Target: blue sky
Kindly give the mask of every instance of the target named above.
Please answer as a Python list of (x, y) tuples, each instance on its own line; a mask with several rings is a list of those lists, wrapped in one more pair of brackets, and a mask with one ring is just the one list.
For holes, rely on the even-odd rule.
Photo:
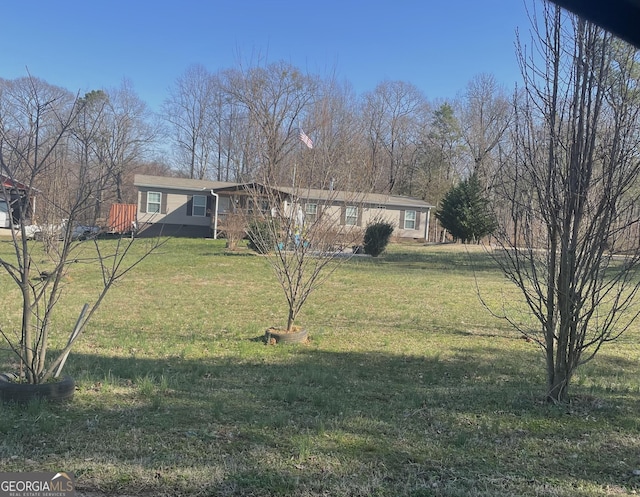
[(511, 89), (519, 77), (514, 47), (516, 29), (528, 34), (529, 27), (524, 0), (394, 0), (326, 0), (311, 2), (280, 0), (191, 0), (171, 1), (113, 0), (100, 2), (69, 0), (9, 0), (2, 5), (0, 77), (11, 79), (30, 74), (75, 92), (118, 87), (124, 78), (128, 79), (139, 96), (156, 111), (168, 94), (168, 89), (190, 64), (202, 64), (212, 72), (254, 62), (284, 60), (303, 70), (325, 77), (332, 75), (351, 83), (358, 95), (371, 90), (383, 80), (400, 80), (414, 84), (431, 100), (454, 98), (476, 73), (492, 73), (501, 84)]

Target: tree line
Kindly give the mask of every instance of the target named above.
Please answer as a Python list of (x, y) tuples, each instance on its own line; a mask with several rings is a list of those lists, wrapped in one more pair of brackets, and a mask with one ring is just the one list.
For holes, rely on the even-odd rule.
[[(0, 79), (0, 172), (2, 176), (36, 190), (38, 199), (47, 199), (47, 205), (38, 205), (39, 223), (56, 222), (70, 217), (70, 210), (78, 206), (78, 199), (83, 198), (81, 222), (92, 223), (105, 217), (109, 204), (136, 201), (131, 176), (137, 171), (169, 172), (170, 168), (150, 159), (161, 128), (153, 118), (146, 105), (135, 93), (127, 81), (119, 88), (108, 91), (96, 90), (81, 96), (31, 75), (13, 80)], [(2, 189), (3, 198), (11, 193)]]
[[(222, 181), (245, 182), (267, 177), (271, 183), (290, 184), (294, 176), (312, 187), (358, 188), (373, 192), (413, 196), (437, 204), (451, 187), (476, 170), (481, 178), (492, 177), (512, 115), (509, 92), (489, 74), (475, 76), (456, 100), (432, 103), (415, 85), (400, 81), (383, 81), (373, 90), (358, 97), (349, 84), (305, 73), (288, 63), (279, 61), (262, 65), (226, 69), (211, 73), (201, 65), (190, 66), (172, 85), (159, 113), (153, 114), (128, 81), (114, 89), (95, 89), (81, 96), (30, 75), (13, 80), (0, 79), (0, 121), (6, 136), (31, 134), (27, 116), (46, 113), (47, 127), (54, 137), (67, 116), (64, 135), (58, 144), (57, 163), (71, 174), (41, 175), (43, 185), (56, 183), (60, 177), (73, 178), (80, 167), (100, 184), (101, 198), (95, 199), (95, 210), (101, 214), (110, 201), (133, 201), (132, 176), (136, 171)], [(29, 174), (20, 170), (20, 160), (7, 156), (6, 164), (12, 177)], [(299, 145), (299, 128), (314, 140), (313, 151)]]
[[(349, 85), (307, 74), (283, 61), (256, 67), (236, 68), (210, 73), (201, 65), (190, 66), (172, 87), (162, 109), (170, 141), (174, 168), (190, 178), (241, 182), (266, 177), (270, 183), (291, 184), (294, 169), (296, 176), (310, 186), (322, 188), (330, 184), (347, 191), (355, 185), (366, 191), (416, 197), (437, 204), (447, 191), (460, 180), (475, 172), (482, 178), (490, 178), (497, 167), (497, 161), (512, 115), (511, 94), (489, 74), (481, 74), (473, 78), (459, 97), (452, 101), (430, 102), (422, 91), (410, 83), (399, 81), (383, 81), (371, 91), (357, 97)], [(299, 128), (315, 140), (313, 152), (301, 145), (297, 138)]]
[[(468, 241), (480, 239), (497, 223), (484, 211), (471, 224), (483, 224), (487, 229), (458, 229), (468, 222), (455, 213), (464, 209), (477, 214), (477, 206), (498, 211), (504, 220), (509, 216), (497, 195), (519, 179), (512, 174), (513, 164), (522, 160), (517, 147), (527, 129), (521, 124), (526, 92), (525, 73), (521, 87), (506, 89), (490, 73), (475, 76), (454, 100), (432, 102), (416, 85), (401, 81), (382, 81), (371, 91), (356, 96), (349, 83), (304, 72), (285, 61), (221, 69), (212, 73), (200, 64), (189, 66), (170, 88), (158, 114), (153, 114), (126, 80), (119, 88), (94, 90), (80, 96), (31, 76), (10, 81), (0, 79), (0, 120), (5, 136), (31, 133), (21, 118), (44, 111), (59, 122), (64, 114), (74, 113), (63, 138), (64, 153), (52, 155), (67, 174), (40, 175), (42, 187), (53, 187), (80, 174), (95, 181), (100, 195), (94, 199), (96, 218), (105, 217), (105, 206), (112, 202), (136, 202), (131, 177), (137, 172), (246, 183), (266, 179), (270, 184), (291, 185), (294, 179), (312, 187), (405, 195), (423, 199), (439, 207), (440, 214), (432, 225), (430, 240), (444, 240), (445, 233), (457, 240)], [(5, 152), (8, 174), (18, 178), (28, 173), (20, 171), (20, 162)], [(473, 199), (460, 206), (461, 193), (473, 177)], [(300, 128), (315, 141), (311, 151), (297, 139)], [(436, 222), (453, 218), (446, 231)], [(525, 70), (526, 55), (516, 50)]]

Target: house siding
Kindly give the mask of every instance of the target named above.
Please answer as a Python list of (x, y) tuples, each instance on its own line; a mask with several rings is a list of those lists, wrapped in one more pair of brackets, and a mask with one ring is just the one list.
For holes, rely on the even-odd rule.
[[(364, 209), (363, 216), (363, 226), (378, 220), (391, 223), (394, 227), (393, 237), (412, 239), (425, 239), (425, 234), (426, 222), (428, 214), (428, 209), (421, 209), (414, 207), (387, 207), (385, 208), (372, 207)], [(404, 229), (404, 213), (408, 210), (412, 210), (416, 211), (416, 225), (415, 229)]]
[[(175, 179), (176, 183), (187, 183), (184, 188), (167, 186), (173, 178), (141, 176), (140, 180), (135, 182), (138, 189), (138, 226), (164, 225), (165, 229), (182, 230), (192, 236), (211, 236), (212, 216), (216, 209), (214, 197), (209, 193), (231, 185), (237, 185), (199, 181)], [(399, 197), (386, 197), (378, 195), (378, 203), (334, 201), (330, 206), (320, 198), (316, 199), (312, 197), (304, 199), (303, 203), (318, 203), (318, 213), (339, 220), (341, 225), (345, 225), (345, 205), (356, 205), (358, 209), (357, 226), (364, 230), (369, 223), (379, 220), (390, 222), (394, 227), (393, 237), (411, 239), (425, 239), (425, 230), (431, 206), (424, 202), (414, 199), (406, 199), (407, 205), (397, 205), (405, 200)], [(208, 195), (208, 216), (191, 216), (189, 210), (190, 199), (195, 195)], [(146, 192), (162, 192), (162, 213), (146, 213)], [(226, 191), (219, 191), (218, 215), (223, 216), (231, 210), (234, 192)], [(416, 212), (416, 229), (409, 230), (404, 228), (404, 214), (408, 209)], [(393, 198), (394, 204), (385, 203), (385, 198)], [(184, 229), (187, 225), (191, 229)]]
[[(192, 216), (189, 211), (190, 205), (190, 199), (194, 196), (191, 194), (186, 194), (182, 192), (149, 188), (138, 192), (138, 203), (140, 207), (138, 217), (138, 221), (145, 224), (152, 223), (179, 224), (186, 224), (198, 226), (211, 226), (211, 216)], [(146, 193), (150, 191), (162, 193), (162, 208), (160, 213), (146, 213)]]
[[(194, 196), (177, 190), (152, 187), (140, 187), (138, 194), (138, 211), (137, 220), (140, 236), (155, 236), (160, 235), (194, 237), (207, 237), (211, 235), (211, 216), (191, 216), (189, 210), (189, 200)], [(161, 213), (150, 213), (146, 212), (148, 192), (161, 192)], [(199, 192), (193, 194), (207, 195)]]

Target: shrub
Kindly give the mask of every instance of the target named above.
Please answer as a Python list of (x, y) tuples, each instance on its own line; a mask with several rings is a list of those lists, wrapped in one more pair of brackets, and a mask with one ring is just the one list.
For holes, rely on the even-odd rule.
[(364, 237), (364, 249), (365, 253), (375, 257), (379, 256), (386, 248), (395, 227), (391, 223), (383, 221), (379, 221), (370, 224), (367, 226)]
[(241, 212), (235, 212), (224, 215), (224, 231), (218, 236), (226, 239), (226, 247), (231, 250), (236, 250), (238, 244), (244, 237), (248, 230), (246, 216)]
[(254, 220), (250, 222), (248, 229), (248, 235), (249, 239), (247, 247), (261, 254), (265, 254), (271, 252), (275, 247), (277, 242), (276, 237), (276, 228), (273, 220)]

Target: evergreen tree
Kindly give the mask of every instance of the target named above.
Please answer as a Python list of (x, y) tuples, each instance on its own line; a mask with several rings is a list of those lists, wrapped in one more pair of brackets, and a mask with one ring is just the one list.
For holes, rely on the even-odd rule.
[(472, 176), (450, 189), (444, 197), (435, 215), (444, 228), (448, 230), (455, 239), (464, 243), (478, 241), (483, 237), (492, 233), (496, 227), (496, 220), (490, 208), (489, 201), (484, 194), (484, 190), (475, 173)]

